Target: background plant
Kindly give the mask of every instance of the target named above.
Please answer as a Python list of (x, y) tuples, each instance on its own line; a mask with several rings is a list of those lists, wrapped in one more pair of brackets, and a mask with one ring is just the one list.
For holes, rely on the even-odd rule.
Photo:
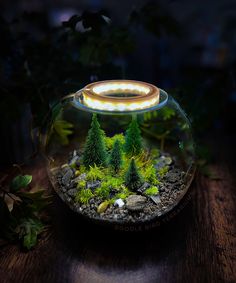
[(36, 245), (38, 236), (40, 234), (45, 230), (46, 226), (43, 211), (49, 203), (50, 197), (46, 195), (45, 190), (39, 187), (31, 187), (32, 175), (17, 175), (8, 186), (3, 180), (0, 186), (0, 237), (8, 241), (15, 241), (19, 240), (25, 249), (30, 249)]

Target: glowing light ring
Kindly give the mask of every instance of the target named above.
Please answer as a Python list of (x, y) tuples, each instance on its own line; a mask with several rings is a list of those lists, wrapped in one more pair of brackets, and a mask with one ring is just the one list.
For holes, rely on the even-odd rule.
[[(105, 81), (92, 83), (88, 85), (84, 88), (82, 92), (83, 98), (83, 104), (93, 109), (111, 111), (131, 111), (149, 108), (159, 103), (159, 99), (160, 93), (159, 89), (153, 85), (143, 82), (127, 80), (113, 80), (111, 81)], [(120, 97), (111, 95), (116, 93), (129, 94), (133, 94), (136, 96), (126, 96)]]

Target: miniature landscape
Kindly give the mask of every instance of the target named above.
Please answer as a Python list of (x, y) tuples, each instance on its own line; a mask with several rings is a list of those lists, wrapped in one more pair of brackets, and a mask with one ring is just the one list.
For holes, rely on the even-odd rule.
[(71, 152), (68, 158), (68, 162), (59, 168), (52, 168), (52, 173), (54, 186), (61, 197), (73, 210), (83, 215), (93, 219), (115, 222), (127, 223), (144, 222), (153, 218), (164, 214), (170, 210), (175, 206), (185, 193), (184, 177), (185, 173), (179, 167), (174, 157), (167, 153), (161, 152), (156, 148), (147, 149), (144, 145), (137, 119), (134, 115), (125, 133), (120, 133), (108, 138), (105, 133), (101, 128), (96, 114), (93, 114), (90, 130), (88, 132), (84, 146)]

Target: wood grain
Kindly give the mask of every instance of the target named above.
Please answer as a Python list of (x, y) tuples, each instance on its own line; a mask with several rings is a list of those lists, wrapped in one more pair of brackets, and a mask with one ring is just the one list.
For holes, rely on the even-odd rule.
[[(60, 199), (54, 194), (54, 200), (49, 212), (52, 220), (52, 224), (48, 232), (42, 236), (36, 248), (28, 253), (22, 252), (18, 246), (9, 245), (2, 248), (0, 254), (0, 283), (40, 282), (45, 283), (71, 283), (97, 283), (104, 282), (118, 283), (191, 282), (236, 282), (236, 225), (235, 221), (236, 211), (236, 186), (235, 167), (230, 160), (230, 156), (222, 155), (228, 162), (217, 162), (211, 165), (211, 170), (220, 178), (216, 180), (211, 180), (198, 174), (193, 184), (193, 197), (184, 210), (168, 223), (159, 228), (144, 232), (136, 233), (119, 232), (91, 224), (78, 217), (64, 205)], [(32, 172), (36, 181), (51, 190), (46, 174), (45, 165), (41, 162), (36, 162), (33, 166), (26, 168), (27, 172)]]

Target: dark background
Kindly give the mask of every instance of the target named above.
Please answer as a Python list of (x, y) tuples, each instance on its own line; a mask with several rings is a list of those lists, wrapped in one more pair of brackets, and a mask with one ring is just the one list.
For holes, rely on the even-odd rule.
[[(142, 0), (92, 0), (86, 1), (64, 0), (35, 0), (7, 1), (1, 0), (0, 5), (0, 98), (0, 118), (1, 147), (0, 166), (7, 171), (14, 171), (10, 164), (27, 162), (38, 154), (39, 134), (47, 115), (60, 97), (79, 89), (91, 81), (116, 78), (123, 78), (147, 81), (165, 89), (178, 100), (191, 119), (196, 143), (199, 169), (191, 188), (191, 199), (183, 210), (167, 223), (146, 233), (117, 233), (78, 221), (75, 214), (64, 205), (55, 194), (49, 212), (52, 224), (48, 230), (42, 234), (36, 247), (27, 254), (17, 245), (0, 246), (0, 282), (129, 282), (201, 282), (236, 282), (235, 268), (236, 234), (235, 216), (236, 200), (235, 189), (236, 185), (235, 170), (236, 72), (236, 0), (155, 1), (151, 2)], [(23, 167), (26, 173), (33, 175), (33, 184), (51, 191), (44, 162), (38, 157), (34, 163)]]
[(1, 97), (0, 110), (1, 153), (0, 166), (5, 167), (13, 163), (21, 163), (26, 161), (38, 152), (40, 130), (45, 121), (47, 113), (50, 113), (52, 107), (59, 98), (82, 87), (91, 81), (120, 78), (143, 80), (154, 84), (166, 90), (178, 100), (189, 116), (192, 122), (199, 158), (209, 158), (211, 149), (204, 144), (213, 137), (220, 140), (224, 137), (233, 138), (236, 118), (236, 57), (236, 0), (222, 1), (204, 0), (192, 1), (183, 0), (177, 1), (147, 1), (143, 0), (131, 1), (91, 0), (87, 1), (63, 0), (52, 1), (26, 0), (14, 1), (0, 1), (0, 26), (1, 34), (0, 57), (0, 93)]

